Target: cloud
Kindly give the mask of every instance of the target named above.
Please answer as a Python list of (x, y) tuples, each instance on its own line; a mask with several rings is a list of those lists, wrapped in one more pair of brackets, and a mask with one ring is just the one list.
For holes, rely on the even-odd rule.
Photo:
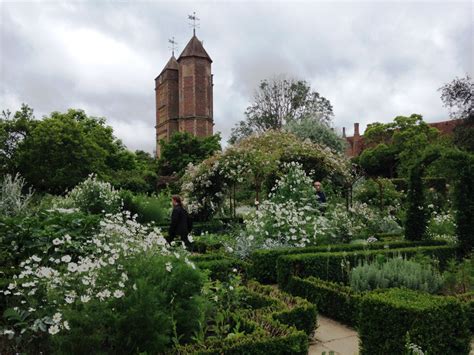
[(220, 131), (226, 139), (233, 125), (241, 119), (260, 80), (280, 74), (284, 74), (307, 80), (313, 88), (329, 99), (335, 108), (335, 127), (347, 126), (350, 134), (353, 122), (360, 122), (362, 130), (366, 124), (375, 121), (387, 122), (397, 115), (423, 114), (428, 121), (445, 119), (448, 111), (442, 107), (437, 88), (455, 77), (473, 73), (472, 2), (389, 2), (383, 1), (361, 2), (270, 2), (266, 1), (248, 2), (115, 2), (77, 1), (71, 2), (4, 2), (0, 5), (0, 109), (16, 110), (21, 102), (29, 103), (39, 117), (56, 110), (64, 111), (71, 107), (84, 109), (90, 115), (106, 117), (116, 134), (131, 149), (154, 150), (155, 118), (154, 79), (170, 57), (167, 39), (174, 35), (181, 51), (191, 36), (186, 14), (196, 11), (201, 20), (198, 36), (213, 59), (215, 131)]

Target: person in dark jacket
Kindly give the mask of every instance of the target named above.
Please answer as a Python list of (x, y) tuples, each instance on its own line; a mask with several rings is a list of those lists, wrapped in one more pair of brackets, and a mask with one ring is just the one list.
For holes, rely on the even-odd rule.
[(320, 203), (326, 203), (326, 198), (325, 194), (321, 189), (321, 182), (317, 181), (315, 181), (314, 184), (314, 186), (316, 190), (316, 200)]
[(171, 216), (171, 223), (169, 228), (168, 239), (169, 244), (174, 240), (176, 236), (179, 236), (184, 243), (187, 249), (190, 247), (190, 242), (188, 238), (188, 234), (190, 231), (191, 220), (187, 212), (183, 207), (181, 197), (177, 195), (172, 195), (172, 202), (173, 208)]

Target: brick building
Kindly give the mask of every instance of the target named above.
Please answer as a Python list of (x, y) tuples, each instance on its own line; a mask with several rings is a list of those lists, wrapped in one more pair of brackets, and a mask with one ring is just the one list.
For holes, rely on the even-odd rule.
[(211, 71), (212, 60), (204, 48), (202, 43), (194, 34), (177, 60), (173, 55), (155, 80), (156, 114), (156, 156), (160, 158), (160, 139), (168, 140), (176, 132), (186, 132), (199, 137), (205, 137), (213, 134), (213, 77)]
[[(365, 148), (368, 148), (364, 144), (364, 137), (360, 134), (359, 129), (359, 123), (354, 123), (354, 136), (346, 136), (346, 130), (343, 126), (343, 138), (346, 138), (347, 144), (345, 154), (349, 157), (354, 157), (360, 155)], [(429, 126), (436, 128), (444, 135), (449, 135), (453, 133), (454, 128), (462, 122), (461, 118), (460, 119), (452, 120), (444, 121), (440, 122), (428, 123)]]

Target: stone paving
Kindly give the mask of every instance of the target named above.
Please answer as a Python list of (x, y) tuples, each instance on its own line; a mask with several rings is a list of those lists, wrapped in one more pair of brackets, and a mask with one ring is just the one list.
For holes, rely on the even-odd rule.
[(353, 355), (359, 353), (358, 348), (359, 339), (357, 332), (353, 329), (346, 326), (333, 320), (320, 315), (318, 315), (318, 327), (310, 344), (308, 355), (321, 355), (324, 351), (326, 355), (330, 355), (330, 351), (332, 351), (334, 355)]

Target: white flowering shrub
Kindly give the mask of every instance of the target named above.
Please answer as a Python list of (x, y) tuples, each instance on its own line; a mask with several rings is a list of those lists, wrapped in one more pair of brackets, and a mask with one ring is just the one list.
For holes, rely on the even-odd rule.
[(428, 208), (432, 210), (431, 217), (428, 223), (427, 230), (427, 234), (431, 239), (445, 240), (452, 243), (457, 243), (456, 230), (456, 224), (454, 216), (450, 211), (444, 212), (437, 212), (432, 205), (428, 205)]
[[(130, 265), (128, 261), (135, 258), (142, 259), (155, 255), (163, 255), (169, 257), (171, 262), (175, 259), (183, 260), (191, 269), (195, 266), (188, 261), (185, 250), (179, 247), (170, 249), (159, 229), (144, 226), (135, 221), (127, 211), (121, 214), (106, 214), (102, 219), (98, 230), (80, 243), (76, 243), (66, 232), (63, 237), (57, 237), (36, 254), (28, 257), (19, 264), (19, 270), (13, 276), (6, 287), (0, 291), (1, 301), (8, 307), (4, 324), (0, 324), (0, 332), (25, 347), (30, 342), (34, 342), (46, 332), (53, 336), (59, 333), (69, 331), (71, 326), (63, 311), (92, 301), (105, 302), (127, 296), (126, 292), (136, 291), (131, 282), (127, 269)], [(168, 272), (172, 272), (172, 267), (167, 267)]]
[(278, 180), (269, 195), (267, 200), (260, 204), (258, 210), (245, 221), (245, 231), (237, 238), (235, 248), (237, 254), (244, 257), (252, 250), (256, 248), (271, 248), (283, 246), (297, 246), (302, 247), (315, 243), (320, 223), (318, 206), (312, 186), (312, 181), (303, 170), (300, 164), (292, 162), (283, 165), (283, 170), (287, 173)]
[(33, 194), (30, 189), (27, 194), (22, 194), (25, 187), (25, 180), (18, 174), (14, 176), (7, 174), (0, 183), (0, 215), (7, 216), (14, 216), (26, 213)]
[(190, 165), (183, 177), (182, 184), (182, 194), (188, 203), (189, 211), (195, 215), (208, 217), (217, 211), (228, 189), (244, 181), (251, 182), (256, 193), (262, 191), (265, 181), (270, 177), (280, 173), (285, 162), (299, 161), (306, 170), (315, 169), (313, 178), (319, 180), (328, 177), (341, 183), (349, 178), (349, 162), (343, 155), (334, 153), (331, 149), (307, 141), (303, 142), (293, 134), (279, 131), (268, 131), (262, 134), (251, 136), (205, 160), (196, 166)]
[(97, 177), (92, 173), (87, 179), (79, 184), (67, 194), (67, 200), (72, 201), (73, 206), (80, 209), (81, 211), (95, 214), (106, 213), (115, 213), (119, 211), (121, 204), (121, 200), (119, 192), (115, 190), (111, 184), (107, 182), (103, 182), (97, 179)]

